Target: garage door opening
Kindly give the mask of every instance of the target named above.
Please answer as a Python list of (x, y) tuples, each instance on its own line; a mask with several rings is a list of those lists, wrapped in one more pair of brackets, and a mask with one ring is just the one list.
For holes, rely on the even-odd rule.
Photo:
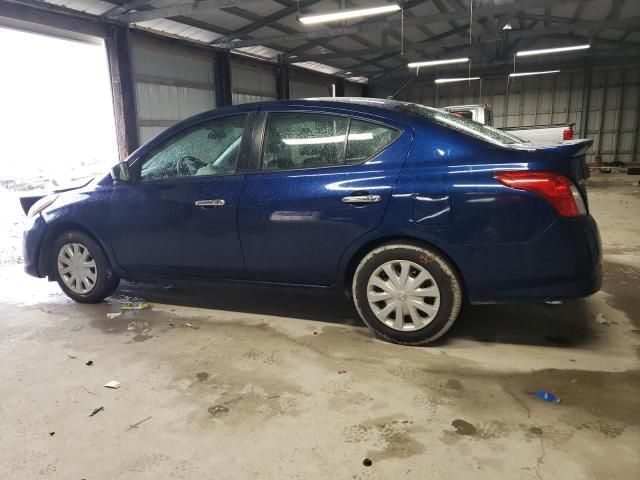
[(106, 172), (118, 159), (117, 144), (109, 74), (106, 51), (101, 40), (75, 41), (0, 27), (0, 45), (11, 46), (3, 50), (0, 80), (0, 104), (2, 108), (0, 123), (2, 142), (0, 153), (0, 192), (2, 204), (0, 221), (12, 229), (8, 239), (9, 244), (1, 247), (0, 263), (13, 263), (19, 260), (19, 241), (22, 215), (17, 198), (20, 192), (55, 188), (77, 179)]
[(3, 54), (3, 73), (0, 77), (0, 91), (3, 97), (0, 124), (3, 139), (2, 152), (2, 187), (29, 188), (46, 187), (50, 183), (56, 184), (91, 174), (102, 173), (118, 160), (114, 118), (106, 52), (101, 40), (89, 43), (74, 41), (15, 30), (0, 28), (0, 45), (12, 45)]

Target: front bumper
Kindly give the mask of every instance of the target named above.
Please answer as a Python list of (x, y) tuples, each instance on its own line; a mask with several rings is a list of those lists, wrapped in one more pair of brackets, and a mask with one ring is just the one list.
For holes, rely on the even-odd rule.
[(40, 214), (33, 217), (28, 217), (23, 234), (23, 249), (24, 269), (27, 274), (41, 278), (46, 276), (46, 272), (40, 270), (45, 270), (40, 267), (40, 253), (47, 230), (47, 224)]

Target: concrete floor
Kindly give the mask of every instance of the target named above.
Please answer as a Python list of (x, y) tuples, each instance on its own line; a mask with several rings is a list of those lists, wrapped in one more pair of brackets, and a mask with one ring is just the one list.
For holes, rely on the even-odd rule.
[[(169, 288), (126, 285), (107, 303), (90, 306), (74, 304), (59, 293), (56, 285), (24, 276), (18, 264), (0, 267), (0, 479), (296, 479), (450, 479), (465, 478), (492, 479), (621, 479), (640, 478), (640, 298), (640, 189), (632, 184), (638, 177), (600, 175), (589, 180), (592, 209), (602, 229), (607, 276), (604, 290), (591, 298), (559, 305), (538, 304), (470, 307), (439, 346), (424, 348), (401, 347), (372, 339), (349, 304), (336, 299), (255, 287)], [(128, 313), (111, 321), (105, 316), (133, 295), (153, 303), (152, 310)], [(545, 403), (528, 393), (543, 388), (561, 397), (561, 404)], [(115, 378), (123, 384), (117, 391), (103, 388), (104, 383)], [(91, 418), (88, 413), (102, 405), (105, 409)], [(135, 429), (129, 426), (148, 418)]]

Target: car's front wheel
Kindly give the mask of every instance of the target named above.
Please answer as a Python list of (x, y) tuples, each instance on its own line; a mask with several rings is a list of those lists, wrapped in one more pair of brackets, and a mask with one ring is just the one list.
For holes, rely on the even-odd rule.
[(119, 278), (113, 273), (108, 260), (101, 248), (89, 235), (79, 231), (70, 231), (62, 234), (53, 242), (51, 270), (58, 283), (67, 296), (80, 303), (97, 303), (112, 294), (118, 286)]
[(462, 303), (462, 292), (460, 280), (451, 264), (440, 254), (428, 248), (419, 245), (394, 243), (381, 246), (373, 250), (362, 259), (355, 272), (352, 285), (354, 303), (364, 322), (377, 334), (396, 343), (415, 345), (432, 342), (444, 334), (452, 325), (458, 316)]

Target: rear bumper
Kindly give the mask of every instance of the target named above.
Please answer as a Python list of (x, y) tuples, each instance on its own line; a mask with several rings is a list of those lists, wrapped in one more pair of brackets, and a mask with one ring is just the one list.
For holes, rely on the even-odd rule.
[(41, 215), (37, 215), (33, 217), (28, 218), (23, 235), (23, 249), (24, 269), (27, 274), (41, 278), (46, 276), (46, 272), (40, 271), (39, 264), (39, 255), (43, 241), (45, 237), (47, 229), (47, 225)]
[(590, 215), (577, 219), (562, 219), (557, 221), (533, 242), (497, 245), (476, 246), (471, 255), (478, 260), (466, 263), (472, 268), (463, 271), (471, 303), (504, 302), (518, 300), (540, 300), (578, 298), (590, 295), (598, 291), (601, 287), (603, 277), (601, 243), (597, 225)]

